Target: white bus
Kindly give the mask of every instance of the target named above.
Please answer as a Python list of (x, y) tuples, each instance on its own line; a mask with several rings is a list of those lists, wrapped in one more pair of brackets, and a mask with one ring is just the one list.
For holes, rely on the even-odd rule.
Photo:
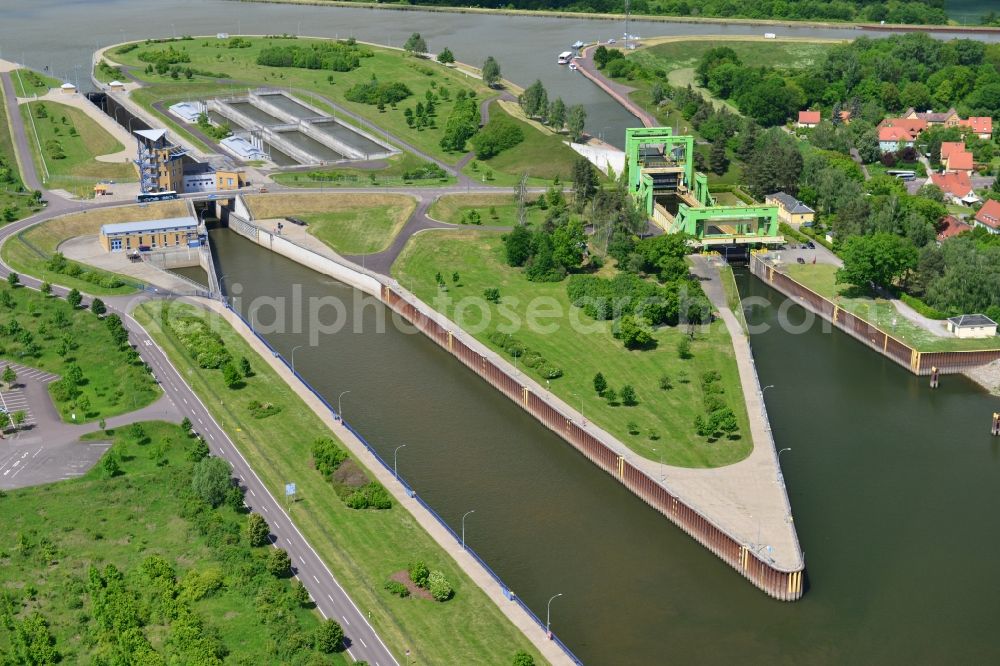
[(557, 60), (558, 64), (563, 65), (567, 64), (573, 59), (574, 53), (571, 51), (565, 51), (560, 53)]

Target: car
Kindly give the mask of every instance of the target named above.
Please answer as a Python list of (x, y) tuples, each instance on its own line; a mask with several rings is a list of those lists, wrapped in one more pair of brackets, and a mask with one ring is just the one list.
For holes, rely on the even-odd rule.
[(800, 264), (805, 264), (805, 262), (804, 258), (800, 257), (799, 257), (795, 260)]
[(612, 38), (611, 38), (606, 42), (610, 45), (612, 45), (616, 43), (616, 39)]
[(812, 241), (808, 241), (805, 246), (806, 248), (811, 249), (815, 249), (815, 243)]

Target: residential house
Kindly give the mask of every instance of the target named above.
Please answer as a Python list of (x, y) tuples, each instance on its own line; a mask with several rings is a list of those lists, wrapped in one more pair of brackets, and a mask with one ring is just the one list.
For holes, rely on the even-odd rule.
[(943, 113), (936, 113), (930, 110), (923, 112), (917, 112), (912, 107), (904, 113), (903, 118), (922, 120), (926, 122), (930, 125), (941, 125), (947, 127), (953, 127), (960, 125), (961, 119), (954, 108), (951, 108), (947, 111)]
[(795, 126), (802, 128), (815, 128), (821, 121), (821, 111), (815, 111), (805, 110), (799, 112), (798, 120)]
[(897, 152), (905, 147), (913, 147), (916, 136), (903, 127), (889, 126), (881, 126), (878, 131), (879, 146), (882, 153)]
[(988, 116), (984, 117), (970, 117), (967, 119), (959, 121), (959, 125), (963, 127), (967, 127), (982, 140), (990, 140), (992, 136), (993, 130), (992, 118)]
[(979, 197), (975, 194), (969, 174), (964, 172), (954, 172), (956, 173), (930, 174), (929, 183), (936, 185), (943, 191), (947, 199), (958, 205), (970, 205), (979, 201)]
[(973, 154), (964, 150), (952, 150), (945, 161), (944, 172), (960, 172), (965, 173), (971, 176), (973, 169)]
[(940, 152), (942, 162), (946, 161), (949, 156), (952, 152), (961, 152), (966, 150), (965, 143), (964, 141), (959, 141), (957, 142), (942, 142)]
[(974, 217), (974, 225), (985, 229), (992, 234), (1000, 234), (1000, 202), (991, 199), (986, 201)]
[(812, 224), (815, 216), (815, 211), (794, 197), (784, 192), (779, 192), (765, 196), (765, 203), (769, 205), (774, 205), (778, 207), (778, 214), (779, 220), (796, 227), (806, 224)]
[(891, 127), (902, 128), (915, 137), (927, 129), (929, 125), (926, 120), (919, 119), (899, 118), (885, 118), (879, 125), (879, 127)]
[(952, 215), (946, 215), (942, 220), (943, 228), (937, 233), (937, 241), (942, 242), (947, 239), (971, 230), (972, 226)]

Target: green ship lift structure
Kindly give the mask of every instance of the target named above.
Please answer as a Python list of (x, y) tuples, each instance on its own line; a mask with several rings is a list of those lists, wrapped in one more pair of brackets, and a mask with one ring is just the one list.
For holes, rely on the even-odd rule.
[(775, 205), (719, 206), (710, 192), (707, 177), (694, 171), (694, 137), (689, 135), (674, 135), (671, 128), (626, 128), (626, 154), (629, 189), (635, 200), (641, 204), (652, 222), (668, 233), (684, 232), (692, 238), (692, 243), (702, 247), (725, 245), (767, 245), (784, 243), (784, 239), (779, 233), (778, 209)]

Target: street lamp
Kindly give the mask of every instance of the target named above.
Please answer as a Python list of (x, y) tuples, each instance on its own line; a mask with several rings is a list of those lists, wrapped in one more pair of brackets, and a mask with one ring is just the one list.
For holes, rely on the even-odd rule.
[(342, 391), (338, 397), (338, 406), (337, 413), (342, 423), (343, 421), (341, 403), (341, 398), (346, 394), (351, 392), (350, 390)]
[(466, 548), (465, 541), (465, 520), (467, 516), (475, 512), (475, 510), (470, 510), (463, 515), (462, 520), (462, 542), (463, 550), (467, 549)]
[(550, 628), (550, 618), (551, 604), (554, 599), (558, 597), (563, 596), (563, 593), (559, 593), (549, 598), (547, 605), (546, 627), (547, 637), (551, 640), (552, 634)]
[[(408, 445), (404, 444), (395, 448), (393, 458), (393, 465), (394, 475), (397, 481), (398, 481), (397, 457), (398, 451), (402, 448), (404, 448)], [(463, 519), (463, 548), (464, 546), (464, 517)]]
[(295, 352), (297, 349), (302, 347), (304, 345), (296, 345), (291, 351), (291, 368), (294, 375), (295, 373), (295, 365), (294, 356)]
[(780, 464), (780, 454), (786, 451), (790, 451), (791, 450), (790, 446), (782, 449), (778, 451), (777, 457)]
[(774, 388), (774, 385), (767, 385), (761, 389), (761, 393), (762, 393), (768, 389), (770, 388)]

